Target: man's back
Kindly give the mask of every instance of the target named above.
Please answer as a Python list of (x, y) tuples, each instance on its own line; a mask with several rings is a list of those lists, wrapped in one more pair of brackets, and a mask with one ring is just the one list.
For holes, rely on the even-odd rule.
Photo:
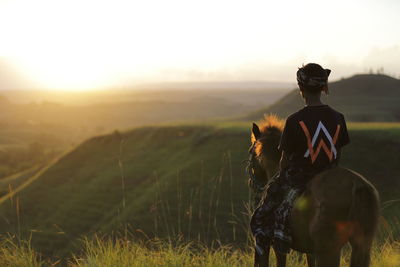
[(346, 124), (344, 116), (327, 105), (322, 105), (318, 106), (307, 106), (292, 115), (287, 119), (284, 131), (282, 135), (280, 147), (288, 155), (290, 164), (302, 165), (305, 169), (319, 170), (322, 169), (328, 165), (337, 162), (340, 148), (349, 142)]

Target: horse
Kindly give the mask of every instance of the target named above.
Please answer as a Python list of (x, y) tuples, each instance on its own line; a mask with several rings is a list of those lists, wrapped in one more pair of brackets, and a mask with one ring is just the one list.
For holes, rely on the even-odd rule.
[[(341, 249), (346, 243), (350, 243), (352, 249), (350, 267), (368, 267), (370, 263), (370, 253), (373, 240), (376, 230), (380, 211), (378, 193), (374, 186), (361, 175), (351, 170), (339, 166), (325, 170), (318, 174), (309, 181), (304, 192), (295, 200), (290, 217), (290, 223), (292, 238), (291, 249), (307, 254), (307, 262), (309, 267), (338, 267), (340, 263)], [(277, 148), (283, 128), (283, 121), (275, 116), (266, 116), (259, 126), (254, 122), (251, 134), (252, 145), (249, 150), (251, 163), (251, 171), (256, 180), (267, 182), (278, 169), (280, 154)], [(269, 259), (270, 243), (265, 249), (266, 253), (261, 258), (255, 250), (254, 266), (269, 266)], [(275, 253), (277, 257), (277, 267), (286, 267), (286, 254)]]

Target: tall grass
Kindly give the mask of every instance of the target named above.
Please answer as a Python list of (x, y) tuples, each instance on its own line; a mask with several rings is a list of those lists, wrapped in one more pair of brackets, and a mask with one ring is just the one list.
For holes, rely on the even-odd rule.
[(122, 267), (135, 266), (243, 266), (251, 261), (249, 254), (244, 251), (239, 250), (235, 250), (227, 246), (211, 249), (207, 246), (195, 242), (189, 243), (173, 244), (169, 241), (153, 240), (145, 242), (142, 241), (134, 242), (119, 240), (113, 241), (109, 239), (103, 240), (96, 238), (90, 241), (86, 239), (84, 253), (82, 257), (75, 257), (71, 262), (71, 266), (81, 267), (92, 266), (98, 266), (111, 267), (118, 266)]
[[(154, 229), (153, 236), (157, 238), (166, 238), (171, 241), (178, 237), (182, 238), (188, 242), (195, 240), (198, 242), (209, 244), (213, 242), (221, 243), (237, 243), (248, 244), (250, 236), (248, 226), (250, 218), (252, 212), (250, 203), (251, 197), (249, 190), (247, 193), (246, 201), (240, 202), (235, 197), (237, 194), (234, 187), (234, 178), (230, 150), (222, 155), (221, 161), (221, 167), (218, 174), (213, 177), (205, 177), (205, 170), (204, 161), (200, 161), (198, 173), (193, 174), (199, 176), (195, 184), (187, 185), (187, 174), (180, 169), (176, 169), (176, 179), (165, 180), (155, 170), (153, 173), (155, 184), (154, 201), (150, 209), (153, 214), (153, 219)], [(242, 187), (246, 187), (245, 182)]]
[[(253, 253), (251, 248), (243, 249), (238, 249), (228, 245), (211, 248), (198, 242), (182, 243), (175, 243), (165, 240), (132, 241), (125, 239), (113, 239), (96, 237), (90, 240), (84, 239), (84, 248), (80, 254), (71, 258), (67, 264), (70, 267), (128, 267), (143, 266), (147, 267), (156, 266), (196, 266), (218, 267), (231, 266), (253, 266)], [(45, 262), (41, 260), (39, 255), (30, 247), (29, 241), (17, 242), (12, 239), (5, 239), (0, 244), (0, 266), (23, 267), (34, 267), (61, 266), (60, 262)], [(400, 242), (393, 242), (386, 242), (373, 246), (371, 267), (400, 267)], [(296, 267), (307, 267), (305, 256), (292, 251), (288, 256), (287, 266)], [(341, 262), (341, 266), (349, 266), (350, 250), (347, 246), (344, 250)], [(271, 253), (270, 263), (274, 266), (275, 260)]]
[[(106, 267), (119, 266), (124, 267), (135, 266), (213, 266), (218, 267), (229, 266), (253, 266), (253, 253), (250, 248), (245, 250), (235, 249), (229, 246), (222, 246), (213, 249), (195, 243), (179, 244), (174, 246), (167, 242), (151, 241), (155, 243), (145, 244), (118, 240), (116, 241), (96, 239), (92, 241), (86, 241), (84, 253), (83, 257), (75, 257), (70, 266), (83, 267), (93, 267), (102, 266)], [(371, 267), (400, 267), (400, 243), (393, 242), (374, 247), (372, 253), (372, 260)], [(292, 251), (288, 256), (287, 266), (296, 267), (307, 267), (305, 256)], [(350, 250), (345, 248), (341, 262), (341, 266), (349, 266)], [(273, 267), (276, 263), (275, 258), (271, 255), (270, 261)]]
[(30, 244), (30, 241), (26, 241), (16, 240), (13, 238), (9, 237), (0, 241), (0, 266), (9, 267), (34, 267), (45, 266), (48, 264), (41, 260), (41, 259), (38, 253), (34, 251)]

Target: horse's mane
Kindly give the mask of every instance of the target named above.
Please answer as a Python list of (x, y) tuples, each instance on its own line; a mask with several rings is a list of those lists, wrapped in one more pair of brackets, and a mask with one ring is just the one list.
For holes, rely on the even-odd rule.
[[(264, 115), (264, 119), (260, 121), (258, 125), (261, 133), (261, 137), (259, 138), (259, 142), (257, 145), (255, 151), (258, 157), (262, 156), (270, 158), (274, 160), (279, 160), (280, 155), (277, 149), (283, 129), (284, 121), (276, 116), (272, 114)], [(252, 132), (251, 137), (252, 144), (256, 140)]]
[[(279, 137), (283, 131), (284, 121), (273, 114), (265, 114), (263, 120), (262, 120), (258, 123), (259, 127), (262, 137), (264, 137), (269, 134), (274, 133), (276, 134), (279, 133)], [(251, 141), (254, 142), (255, 138), (253, 134), (251, 134)]]

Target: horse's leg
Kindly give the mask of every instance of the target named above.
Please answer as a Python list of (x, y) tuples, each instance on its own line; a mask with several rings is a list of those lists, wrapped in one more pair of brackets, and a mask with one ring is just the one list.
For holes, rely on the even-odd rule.
[(307, 253), (306, 255), (308, 267), (315, 267), (315, 262), (316, 260), (314, 254)]
[(286, 258), (287, 254), (286, 253), (282, 253), (278, 252), (275, 250), (274, 249), (277, 261), (277, 267), (286, 267)]
[(351, 258), (351, 262), (350, 267), (368, 267), (370, 264), (370, 253), (372, 242), (372, 240), (365, 241), (361, 243), (359, 242), (355, 242), (351, 240), (350, 243), (352, 247)]
[(269, 253), (267, 254), (259, 255), (256, 250), (255, 254), (254, 267), (268, 267), (269, 265)]
[(317, 252), (315, 257), (316, 259), (316, 267), (339, 267), (340, 263), (340, 261), (341, 249), (331, 249), (333, 250), (328, 250)]
[(269, 260), (270, 244), (268, 243), (263, 247), (263, 251), (259, 251), (256, 247), (255, 250), (254, 263), (254, 267), (268, 267), (269, 265)]

